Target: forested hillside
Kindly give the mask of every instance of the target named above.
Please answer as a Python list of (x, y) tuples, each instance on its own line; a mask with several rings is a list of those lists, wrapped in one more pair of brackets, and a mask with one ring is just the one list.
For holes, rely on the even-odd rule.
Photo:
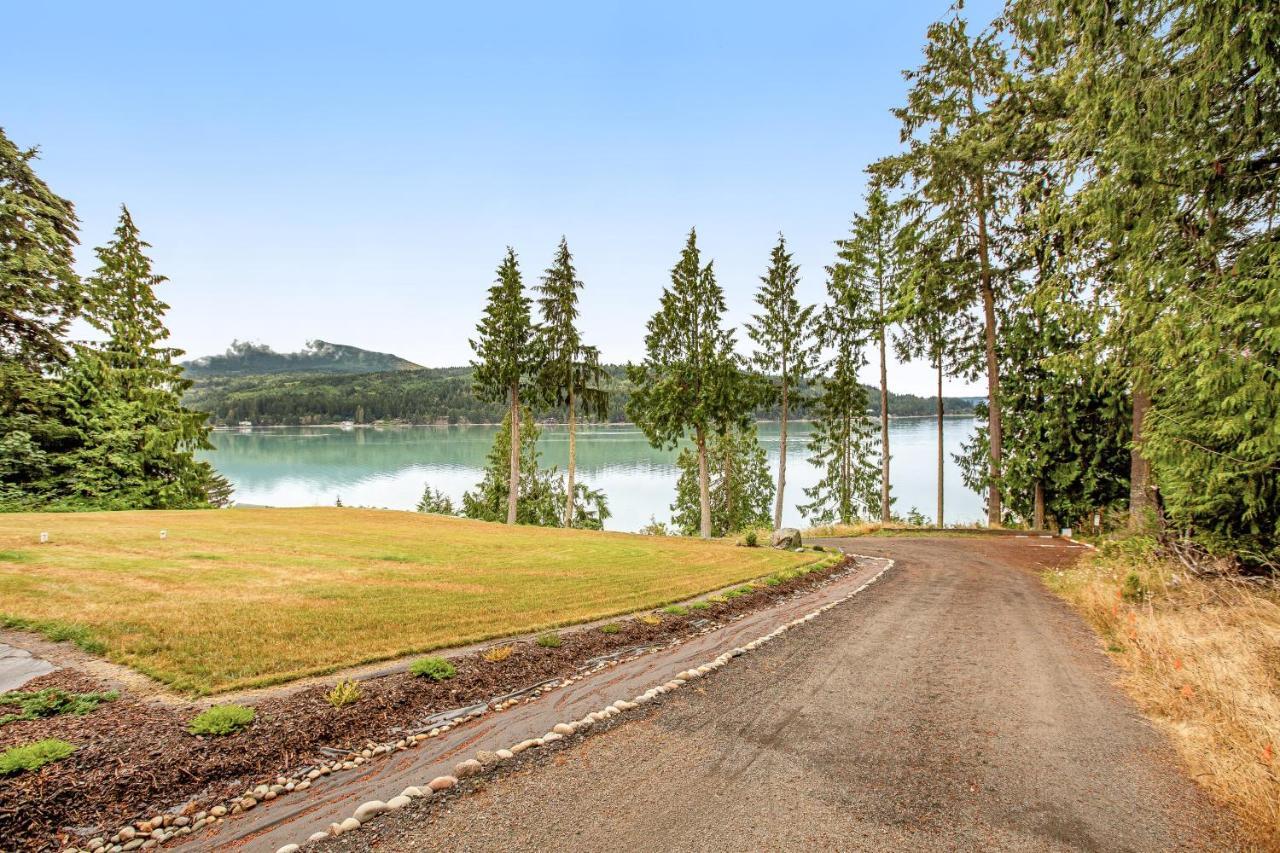
[(314, 340), (308, 342), (302, 351), (294, 353), (279, 353), (265, 345), (242, 341), (234, 341), (224, 354), (208, 356), (184, 362), (183, 366), (189, 378), (237, 375), (241, 376), (283, 373), (370, 373), (387, 371), (420, 369), (419, 365), (392, 354), (370, 351), (351, 346)]
[[(195, 382), (184, 401), (195, 410), (209, 412), (215, 425), (233, 425), (245, 419), (257, 425), (302, 425), (353, 421), (361, 423), (379, 420), (423, 424), (446, 422), (500, 423), (506, 409), (502, 404), (486, 403), (472, 393), (471, 367), (450, 367), (347, 374), (290, 373), (208, 376), (190, 373)], [(610, 381), (609, 416), (611, 422), (626, 421), (625, 409), (631, 393), (622, 365), (604, 366)], [(935, 413), (934, 399), (905, 394), (890, 394), (889, 411), (892, 416), (921, 416)], [(943, 403), (949, 414), (970, 414), (974, 408), (971, 399), (946, 397)], [(777, 405), (756, 408), (757, 419), (777, 418)], [(867, 414), (878, 415), (878, 394), (869, 394), (871, 405)], [(541, 413), (544, 418), (561, 419), (564, 413), (558, 408)], [(803, 398), (810, 389), (801, 387), (799, 396)]]

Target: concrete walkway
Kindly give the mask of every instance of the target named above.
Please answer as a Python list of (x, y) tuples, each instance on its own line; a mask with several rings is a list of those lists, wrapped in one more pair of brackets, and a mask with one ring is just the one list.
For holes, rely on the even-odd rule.
[(0, 693), (17, 690), (29, 681), (39, 676), (55, 671), (57, 667), (42, 659), (34, 656), (26, 650), (0, 642)]

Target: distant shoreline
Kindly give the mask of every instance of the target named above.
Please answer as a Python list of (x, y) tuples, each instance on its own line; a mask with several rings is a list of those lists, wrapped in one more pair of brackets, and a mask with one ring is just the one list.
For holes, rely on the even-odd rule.
[[(327, 429), (333, 428), (353, 430), (362, 429), (386, 429), (427, 428), (446, 429), (476, 427), (500, 427), (502, 423), (475, 422), (448, 424), (400, 422), (389, 422), (354, 424), (350, 423), (288, 424), (243, 426), (233, 425), (214, 426), (212, 430), (220, 432), (257, 431), (306, 428)], [(636, 427), (635, 422), (619, 422), (599, 423), (578, 421), (579, 426), (594, 428), (605, 427)], [(913, 415), (890, 415), (889, 420), (936, 420), (936, 414)], [(946, 413), (943, 417), (947, 419), (965, 418), (973, 419), (976, 413)], [(538, 420), (538, 425), (545, 427), (566, 427), (566, 422)], [(813, 424), (812, 418), (789, 419), (788, 424)], [(779, 420), (757, 420), (755, 424), (781, 424)], [(875, 419), (876, 415), (866, 415), (870, 419)]]

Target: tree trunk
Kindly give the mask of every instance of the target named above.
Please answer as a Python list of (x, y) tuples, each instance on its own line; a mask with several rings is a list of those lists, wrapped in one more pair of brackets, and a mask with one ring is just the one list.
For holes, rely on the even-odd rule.
[(1037, 480), (1035, 484), (1034, 497), (1033, 524), (1033, 529), (1037, 531), (1044, 531), (1045, 523), (1044, 488), (1043, 481)]
[(567, 490), (564, 525), (567, 529), (573, 527), (574, 517), (576, 453), (576, 437), (575, 404), (572, 388), (570, 387), (568, 397), (568, 453), (567, 476)]
[(784, 495), (786, 475), (787, 441), (789, 402), (789, 388), (785, 377), (786, 367), (784, 362), (783, 371), (784, 375), (781, 393), (780, 452), (774, 515), (774, 529), (780, 529), (782, 525), (782, 516), (784, 504)]
[(705, 430), (698, 426), (695, 430), (699, 470), (700, 530), (701, 539), (711, 539), (711, 515), (710, 502), (709, 475), (707, 459)]
[(1136, 530), (1147, 524), (1152, 506), (1152, 496), (1150, 462), (1141, 454), (1141, 443), (1144, 437), (1144, 424), (1146, 415), (1151, 406), (1150, 393), (1144, 388), (1136, 384), (1133, 393), (1132, 439), (1130, 471), (1129, 528)]
[(991, 483), (988, 498), (988, 527), (998, 527), (1002, 525), (1002, 506), (1000, 484), (1002, 448), (1002, 420), (1001, 416), (999, 366), (996, 349), (997, 337), (993, 285), (992, 287), (985, 209), (982, 204), (983, 194), (981, 181), (979, 187), (980, 207), (978, 221), (981, 289), (984, 317), (984, 333), (988, 382), (988, 407), (990, 474)]
[(936, 524), (940, 528), (945, 527), (944, 518), (944, 433), (943, 373), (942, 358), (939, 354), (937, 369), (937, 509)]
[(507, 524), (512, 525), (516, 524), (520, 471), (520, 411), (519, 386), (513, 384), (511, 388), (512, 409), (510, 419), (511, 425), (509, 485)]
[(723, 477), (722, 488), (724, 496), (724, 525), (726, 533), (736, 532), (737, 523), (736, 508), (733, 493), (732, 453), (729, 443), (730, 438), (727, 433), (723, 439), (722, 448), (724, 453), (723, 466)]
[(881, 521), (886, 524), (891, 521), (890, 500), (890, 465), (887, 373), (885, 328), (883, 320), (883, 295), (880, 295), (880, 308), (881, 316), (879, 328), (881, 435), (882, 452)]

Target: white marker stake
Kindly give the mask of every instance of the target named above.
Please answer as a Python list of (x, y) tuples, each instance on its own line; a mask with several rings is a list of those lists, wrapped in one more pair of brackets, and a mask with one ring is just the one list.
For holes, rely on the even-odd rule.
[(39, 542), (43, 544), (49, 542), (49, 534), (46, 532), (41, 532), (39, 535)]
[(167, 531), (163, 529), (161, 529), (159, 535), (161, 540), (163, 540), (167, 538)]

